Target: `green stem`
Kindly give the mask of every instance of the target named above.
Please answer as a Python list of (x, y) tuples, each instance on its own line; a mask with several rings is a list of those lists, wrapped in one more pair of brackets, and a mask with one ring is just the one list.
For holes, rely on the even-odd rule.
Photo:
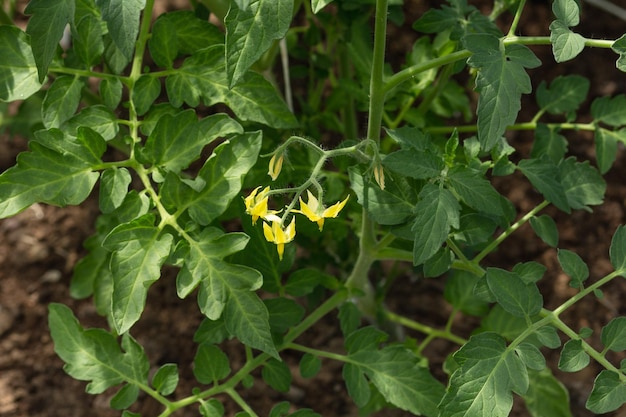
[(453, 342), (459, 345), (466, 344), (467, 340), (452, 333), (448, 329), (444, 330), (439, 330), (407, 318), (389, 311), (385, 312), (386, 318), (407, 328), (415, 330), (421, 333), (425, 334), (431, 338), (442, 338)]
[(513, 36), (516, 30), (520, 20), (525, 4), (526, 0), (520, 0), (512, 23), (507, 36)]
[(247, 413), (250, 417), (258, 417), (258, 415), (254, 411), (247, 403), (238, 393), (236, 390), (232, 389), (228, 389), (224, 391), (227, 394), (240, 406), (243, 411)]
[(534, 217), (537, 213), (550, 204), (547, 200), (545, 200), (538, 205), (521, 218), (516, 222), (511, 225), (486, 247), (471, 261), (473, 264), (478, 265), (482, 259), (498, 247), (501, 242), (503, 241), (520, 227)]
[(387, 14), (388, 4), (388, 0), (376, 0), (376, 7), (374, 36), (374, 46), (372, 62), (372, 67), (370, 79), (370, 96), (369, 101), (367, 138), (379, 142), (380, 138), (386, 91), (384, 87), (384, 70), (385, 58), (386, 36)]
[[(424, 132), (432, 134), (449, 134), (456, 130), (460, 133), (474, 133), (478, 130), (477, 125), (454, 126), (444, 126), (428, 127), (424, 129)], [(594, 131), (598, 127), (593, 123), (549, 123), (545, 125), (550, 128), (558, 128), (564, 130), (577, 130)], [(533, 121), (514, 124), (507, 127), (507, 130), (524, 131), (536, 129), (539, 123), (533, 117)]]

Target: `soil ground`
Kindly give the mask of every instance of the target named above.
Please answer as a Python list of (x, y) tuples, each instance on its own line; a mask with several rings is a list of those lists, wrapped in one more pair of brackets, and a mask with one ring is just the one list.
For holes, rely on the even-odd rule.
[[(81, 242), (92, 233), (98, 202), (92, 197), (81, 206), (61, 208), (37, 205), (12, 218), (0, 221), (0, 417), (51, 417), (55, 416), (100, 417), (119, 416), (107, 407), (113, 392), (92, 396), (84, 393), (85, 383), (72, 379), (62, 371), (63, 363), (54, 353), (47, 325), (47, 305), (53, 301), (69, 305), (85, 327), (105, 327), (106, 323), (96, 313), (90, 300), (72, 300), (68, 290), (73, 266), (84, 253)], [(178, 362), (181, 374), (180, 395), (188, 394), (194, 385), (191, 364), (195, 353), (193, 344), (178, 342), (189, 341), (202, 318), (194, 302), (178, 299), (173, 288), (174, 271), (167, 272), (150, 290), (148, 307), (133, 333), (146, 350), (154, 369), (163, 363)], [(610, 239), (617, 226), (626, 222), (626, 152), (620, 151), (617, 162), (606, 177), (608, 186), (605, 202), (590, 213), (581, 211), (568, 216), (553, 209), (546, 210), (557, 222), (560, 234), (559, 247), (576, 251), (588, 264), (592, 281), (611, 271), (608, 253)], [(298, 407), (311, 407), (324, 416), (357, 416), (357, 411), (347, 395), (340, 377), (340, 365), (325, 361), (322, 372), (312, 380), (295, 379), (292, 390), (283, 396), (267, 390), (260, 379), (242, 395), (264, 416), (277, 401), (288, 400)], [(555, 250), (542, 243), (528, 226), (524, 226), (496, 253), (487, 260), (490, 265), (508, 268), (521, 261), (536, 260), (549, 268), (541, 286), (547, 307), (552, 308), (573, 294), (567, 278), (559, 268)], [(560, 74), (579, 74), (591, 78), (590, 97), (626, 93), (626, 74), (615, 70), (615, 55), (608, 51), (585, 51), (577, 60), (556, 66), (549, 49), (535, 49), (544, 65), (532, 75), (535, 80), (551, 79)], [(411, 281), (407, 279), (395, 283), (387, 305), (394, 311), (422, 319), (434, 326), (442, 326), (446, 318), (442, 281), (432, 280)], [(598, 336), (602, 326), (615, 316), (626, 315), (626, 280), (615, 280), (604, 290), (604, 298), (583, 300), (562, 317), (572, 328), (591, 327)], [(580, 32), (587, 36), (600, 35), (614, 40), (626, 31), (626, 22), (584, 3)], [(570, 391), (572, 410), (576, 417), (592, 416), (583, 406), (599, 368), (590, 367), (575, 374), (555, 373)], [(524, 179), (515, 176), (498, 181), (496, 185), (523, 213), (533, 207), (541, 198)], [(300, 339), (308, 345), (340, 350), (343, 342), (334, 317), (329, 316)], [(545, 35), (552, 14), (546, 2), (536, 1), (530, 4), (522, 25), (525, 35)], [(4, 136), (0, 137), (0, 172), (12, 165), (16, 154), (26, 147), (25, 140)], [(570, 154), (594, 161), (593, 136), (569, 132)], [(160, 411), (159, 405), (143, 396), (133, 410), (145, 416), (156, 416)], [(443, 342), (434, 344), (427, 353), (436, 366), (454, 347)], [(532, 136), (515, 134), (509, 138), (522, 155), (529, 152)], [(390, 50), (405, 50), (402, 37), (390, 37)], [(238, 346), (234, 344), (225, 348), (235, 361), (244, 355)], [(407, 1), (407, 16), (425, 8), (422, 3)], [(461, 317), (455, 325), (460, 332), (468, 331), (473, 323)], [(297, 376), (297, 356), (285, 357)], [(177, 416), (197, 416), (196, 409), (188, 409)], [(558, 359), (558, 352), (547, 353), (552, 366)], [(391, 411), (380, 415), (401, 417), (407, 413)], [(625, 407), (609, 416), (626, 417)], [(514, 415), (525, 416), (523, 408), (515, 406)], [(626, 8), (626, 1), (615, 1), (619, 5)]]

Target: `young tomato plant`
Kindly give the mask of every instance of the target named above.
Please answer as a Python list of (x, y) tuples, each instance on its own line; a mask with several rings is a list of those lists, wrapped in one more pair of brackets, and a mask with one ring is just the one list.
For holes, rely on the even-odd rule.
[[(318, 373), (322, 359), (341, 362), (346, 390), (363, 415), (391, 407), (426, 416), (507, 416), (517, 395), (532, 416), (572, 416), (567, 392), (548, 367), (544, 353), (560, 348), (559, 370), (574, 373), (594, 362), (600, 367), (585, 405), (593, 414), (618, 410), (626, 398), (626, 331), (626, 317), (617, 316), (605, 324), (596, 344), (589, 329), (575, 329), (561, 317), (581, 300), (599, 293), (609, 282), (626, 277), (626, 227), (616, 229), (609, 252), (613, 271), (592, 281), (587, 266), (574, 251), (558, 250), (558, 261), (576, 293), (556, 307), (548, 310), (538, 285), (547, 268), (536, 262), (519, 263), (507, 269), (492, 267), (484, 261), (526, 222), (547, 245), (558, 246), (558, 232), (554, 220), (542, 211), (551, 205), (566, 213), (602, 204), (606, 187), (603, 177), (615, 161), (618, 144), (626, 142), (625, 96), (595, 98), (591, 106), (592, 121), (578, 122), (576, 112), (588, 96), (589, 80), (577, 75), (562, 76), (535, 86), (536, 114), (529, 120), (518, 120), (522, 95), (534, 91), (527, 70), (542, 64), (528, 46), (551, 48), (557, 63), (575, 59), (584, 48), (603, 48), (618, 54), (617, 69), (625, 71), (626, 38), (596, 41), (576, 33), (581, 8), (575, 0), (554, 0), (554, 19), (543, 36), (516, 36), (526, 1), (496, 1), (489, 16), (460, 0), (429, 10), (412, 25), (418, 36), (398, 71), (386, 63), (388, 22), (401, 20), (402, 1), (312, 0), (191, 1), (192, 10), (153, 15), (155, 0), (32, 0), (24, 12), (30, 16), (25, 32), (5, 20), (0, 28), (0, 100), (39, 106), (40, 124), (14, 166), (0, 175), (0, 218), (10, 217), (37, 202), (61, 206), (81, 204), (98, 188), (100, 213), (93, 236), (84, 243), (90, 253), (77, 264), (69, 291), (76, 298), (92, 297), (98, 312), (107, 318), (110, 329), (84, 329), (67, 306), (51, 303), (48, 320), (56, 351), (70, 376), (86, 382), (91, 395), (118, 386), (110, 406), (130, 416), (141, 391), (162, 405), (162, 417), (192, 405), (204, 416), (223, 416), (227, 396), (240, 408), (240, 417), (261, 415), (240, 393), (257, 369), (272, 390), (287, 391), (293, 382), (290, 369), (281, 359), (288, 350), (301, 354), (300, 373), (307, 378)], [(190, 342), (198, 345), (193, 367), (199, 388), (178, 397), (179, 364), (167, 363), (149, 376), (150, 359), (132, 334), (146, 307), (149, 289), (167, 264), (178, 269), (174, 291), (182, 298), (194, 296), (205, 319)], [(377, 279), (380, 260), (407, 263), (421, 276), (443, 280), (451, 312), (446, 326), (437, 328), (389, 310), (388, 281)], [(492, 185), (493, 178), (521, 174), (545, 200), (523, 214)], [(328, 314), (335, 315), (345, 340), (343, 353), (298, 342), (301, 336)], [(594, 132), (598, 168), (567, 154), (567, 135), (576, 129)], [(459, 345), (434, 378), (425, 349), (437, 338)], [(506, 133), (517, 130), (534, 130), (532, 151), (513, 162)], [(235, 369), (220, 344), (233, 337), (246, 348), (246, 361)], [(452, 323), (459, 314), (481, 318), (472, 335), (454, 333)], [(317, 416), (317, 411), (279, 402), (268, 415)], [(469, 111), (471, 94), (456, 81), (458, 73), (469, 74), (479, 95), (474, 118)], [(418, 341), (404, 336), (404, 328), (424, 334)], [(367, 131), (360, 134), (358, 119), (367, 116)], [(63, 50), (58, 41), (69, 34), (71, 43)], [(495, 22), (508, 22), (506, 34)]]

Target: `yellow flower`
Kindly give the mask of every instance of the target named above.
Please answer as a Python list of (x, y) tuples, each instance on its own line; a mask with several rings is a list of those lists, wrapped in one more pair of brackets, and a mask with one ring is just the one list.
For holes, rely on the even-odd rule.
[(278, 154), (274, 154), (270, 160), (269, 165), (269, 169), (268, 174), (271, 178), (274, 182), (279, 175), (281, 171), (283, 162), (284, 160), (284, 156), (282, 152)]
[(268, 193), (270, 189), (268, 186), (259, 193), (258, 194), (258, 190), (262, 187), (259, 186), (252, 191), (249, 196), (244, 199), (245, 204), (246, 208), (246, 213), (252, 216), (252, 223), (255, 224), (259, 217), (264, 218), (270, 215), (274, 215), (279, 212), (268, 209)]
[(281, 222), (277, 216), (270, 216), (271, 222), (271, 226), (267, 223), (263, 222), (263, 229), (266, 240), (276, 244), (280, 260), (283, 259), (284, 248), (285, 244), (291, 242), (295, 236), (295, 216), (289, 225), (283, 229), (280, 224)]
[(309, 190), (307, 190), (308, 198), (308, 203), (304, 203), (301, 197), (299, 200), (300, 204), (300, 210), (291, 210), (304, 215), (312, 222), (317, 222), (320, 232), (323, 228), (325, 218), (335, 218), (343, 208), (349, 199), (349, 195), (344, 200), (333, 205), (327, 208), (325, 208)]

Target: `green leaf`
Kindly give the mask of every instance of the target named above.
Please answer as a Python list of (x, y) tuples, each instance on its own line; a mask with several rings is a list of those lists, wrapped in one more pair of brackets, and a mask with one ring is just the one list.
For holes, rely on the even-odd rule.
[(585, 77), (574, 75), (569, 75), (565, 76), (559, 76), (552, 81), (548, 88), (543, 80), (537, 90), (536, 96), (537, 102), (541, 109), (553, 114), (568, 113), (577, 110), (586, 98), (589, 91), (590, 81)]
[(449, 170), (447, 179), (452, 189), (461, 197), (462, 201), (470, 207), (481, 212), (496, 216), (504, 216), (504, 212), (501, 201), (502, 197), (492, 185), (481, 173), (465, 167), (458, 165)]
[(569, 207), (573, 209), (582, 209), (590, 211), (589, 205), (599, 205), (603, 203), (604, 195), (606, 188), (606, 183), (597, 170), (590, 165), (589, 161), (582, 162), (577, 162), (573, 156), (559, 163), (559, 172), (562, 185), (564, 189)]
[(626, 384), (621, 380), (619, 375), (615, 372), (607, 370), (602, 370), (595, 380), (592, 391), (586, 403), (586, 407), (591, 411), (598, 414), (602, 413), (606, 413), (619, 409), (626, 401)]
[(151, 134), (146, 141), (144, 148), (140, 151), (140, 158), (146, 162), (160, 166), (167, 170), (177, 173), (186, 168), (199, 157), (203, 148), (217, 138), (237, 133), (243, 133), (243, 128), (226, 114), (215, 114), (207, 117), (198, 122), (194, 109), (189, 109), (172, 116), (167, 114), (160, 118)]
[(326, 6), (334, 1), (335, 0), (312, 0), (311, 4), (313, 13), (317, 14), (319, 12)]
[(594, 137), (596, 149), (596, 159), (600, 173), (605, 174), (611, 167), (616, 159), (618, 144), (619, 142), (626, 143), (626, 129), (623, 128), (618, 131), (612, 131), (602, 128), (596, 128)]
[(616, 352), (620, 352), (626, 349), (626, 317), (622, 316), (623, 317), (617, 317), (613, 319), (602, 329), (601, 338), (603, 344), (607, 350), (612, 350)]
[(37, 69), (33, 55), (27, 35), (18, 28), (12, 26), (0, 25), (0, 54), (3, 58), (0, 64), (0, 102), (7, 101), (24, 100), (38, 91), (41, 87), (41, 82), (38, 80)]
[(380, 345), (388, 339), (388, 335), (384, 332), (372, 326), (368, 326), (356, 330), (350, 333), (345, 339), (344, 343), (346, 351), (350, 354), (365, 350), (370, 351), (378, 349)]
[(79, 204), (89, 196), (99, 176), (98, 172), (93, 172), (93, 167), (101, 163), (100, 158), (106, 147), (103, 139), (88, 128), (84, 128), (79, 131), (76, 140), (55, 129), (37, 132), (35, 140), (30, 142), (30, 152), (24, 152), (17, 156), (17, 164), (0, 175), (0, 218), (10, 217), (35, 203), (40, 202), (62, 206)]
[(561, 341), (557, 332), (555, 328), (551, 326), (543, 326), (536, 330), (536, 335), (539, 341), (545, 346), (551, 349), (556, 349), (561, 345)]
[(100, 63), (104, 51), (103, 32), (102, 27), (98, 18), (91, 14), (86, 14), (78, 20), (72, 31), (72, 37), (73, 49), (77, 56), (86, 68), (90, 68)]
[(298, 125), (297, 121), (279, 96), (274, 87), (259, 74), (252, 72), (245, 73), (237, 85), (230, 89), (225, 70), (223, 45), (216, 45), (201, 50), (185, 60), (183, 64), (174, 74), (167, 77), (166, 82), (167, 93), (171, 104), (178, 108), (184, 103), (195, 108), (201, 101), (207, 106), (223, 103), (229, 106), (236, 116), (243, 120), (262, 123), (277, 128), (293, 128)]
[(412, 228), (415, 235), (413, 254), (413, 262), (415, 266), (423, 263), (435, 254), (448, 237), (451, 227), (458, 228), (460, 207), (457, 201), (451, 192), (434, 184), (428, 184), (422, 190), (419, 195), (419, 200), (415, 208), (416, 215)]
[[(501, 138), (508, 126), (514, 123), (520, 108), (521, 94), (530, 93), (532, 89), (529, 77), (523, 67), (532, 68), (540, 64), (537, 58), (525, 47), (521, 45), (510, 45), (505, 48), (498, 36), (485, 34), (472, 34), (464, 37), (464, 46), (474, 54), (467, 60), (469, 65), (479, 70), (476, 80), (476, 91), (480, 94), (477, 111), (478, 121), (478, 136), (483, 150), (489, 150), (495, 146)], [(524, 59), (516, 58), (523, 55)]]
[(188, 207), (191, 218), (201, 225), (207, 225), (223, 213), (229, 205), (233, 198), (238, 195), (241, 189), (243, 178), (256, 162), (261, 145), (261, 138), (262, 132), (258, 131), (243, 134), (221, 144), (215, 149), (213, 154), (200, 170), (195, 182), (196, 193), (193, 199), (188, 200), (186, 205), (178, 208), (180, 212)]
[(523, 363), (513, 351), (507, 347), (503, 338), (495, 333), (485, 332), (472, 337), (453, 357), (460, 367), (452, 375), (447, 392), (439, 405), (441, 417), (455, 416), (490, 417), (503, 417), (508, 416), (513, 404), (511, 390), (521, 395), (526, 393), (529, 383), (528, 373)]
[(248, 0), (245, 7), (240, 7), (239, 2), (231, 2), (230, 9), (224, 20), (226, 28), (226, 40), (225, 44), (226, 60), (226, 70), (229, 88), (234, 87), (243, 77), (253, 64), (272, 46), (273, 42), (284, 37), (291, 23), (294, 10), (294, 0)]
[[(214, 25), (200, 18), (192, 11), (180, 11), (175, 11), (160, 15), (157, 21), (162, 21), (157, 25), (153, 26), (152, 35), (164, 41), (168, 42), (172, 39), (164, 39), (169, 35), (174, 34), (173, 38), (176, 42), (176, 46), (168, 46), (169, 49), (176, 49), (179, 54), (190, 55), (201, 49), (214, 45), (224, 43), (224, 33)], [(153, 45), (149, 44), (150, 48), (156, 47), (158, 43)], [(165, 33), (157, 33), (161, 31)]]
[[(223, 417), (225, 409), (222, 403), (218, 399), (214, 398), (211, 398), (207, 401), (202, 401), (199, 408), (200, 414), (204, 417)], [(238, 416), (241, 413), (237, 413)]]
[(271, 330), (276, 333), (283, 334), (292, 327), (300, 323), (305, 313), (305, 309), (295, 301), (290, 299), (279, 297), (280, 298), (267, 299), (263, 301), (269, 313), (269, 321)]
[(361, 320), (361, 313), (357, 306), (352, 302), (346, 302), (340, 306), (338, 315), (340, 327), (343, 334), (346, 338), (352, 333), (360, 326)]
[(101, 329), (92, 329), (84, 330), (69, 308), (61, 304), (51, 303), (49, 307), (48, 322), (54, 344), (55, 351), (66, 364), (64, 369), (69, 375), (78, 380), (89, 381), (86, 391), (91, 394), (100, 394), (110, 387), (126, 382), (136, 385), (143, 385), (147, 383), (149, 367), (149, 363), (141, 346), (128, 334), (123, 335), (122, 342), (123, 352), (113, 335)]
[(291, 404), (287, 401), (282, 401), (273, 406), (269, 413), (268, 417), (284, 417), (288, 415), (290, 410)]
[(211, 344), (201, 344), (198, 349), (194, 358), (194, 362), (193, 373), (198, 382), (205, 384), (216, 384), (221, 380), (225, 378), (230, 374), (231, 370), (228, 357), (219, 347)]
[(128, 188), (132, 180), (130, 173), (126, 168), (114, 168), (116, 167), (105, 170), (102, 174), (100, 181), (99, 206), (101, 211), (104, 213), (110, 213), (121, 205), (128, 194)]
[(468, 245), (473, 246), (487, 241), (492, 237), (497, 225), (492, 217), (479, 213), (469, 213), (461, 216), (460, 221), (460, 227), (458, 232), (454, 234), (454, 239), (458, 242), (463, 242)]
[(571, 211), (561, 178), (558, 167), (545, 155), (538, 159), (525, 159), (519, 162), (518, 168), (529, 180), (536, 189), (543, 195), (545, 199), (549, 201), (557, 207), (567, 213)]
[(574, 288), (581, 288), (584, 282), (589, 276), (589, 269), (585, 263), (576, 253), (566, 249), (558, 249), (557, 256), (562, 269), (571, 279), (569, 285)]
[(612, 44), (611, 49), (618, 54), (619, 54), (619, 58), (616, 62), (616, 67), (621, 71), (626, 71), (626, 35), (624, 35), (619, 38)]
[(42, 104), (43, 123), (46, 128), (58, 128), (67, 120), (73, 116), (78, 107), (81, 97), (81, 91), (83, 84), (79, 77), (67, 76), (59, 76), (52, 84), (48, 90)]
[(135, 385), (126, 384), (113, 396), (110, 402), (110, 408), (117, 410), (122, 410), (127, 408), (131, 406), (137, 399), (140, 391), (138, 387)]
[(516, 264), (512, 269), (512, 272), (516, 273), (526, 285), (531, 284), (538, 282), (542, 278), (545, 273), (547, 269), (544, 265), (534, 261), (528, 261), (530, 262), (520, 263)]
[(540, 351), (534, 344), (523, 342), (516, 347), (515, 351), (524, 364), (529, 368), (538, 371), (540, 371), (546, 368), (546, 361), (543, 355)]
[(449, 248), (441, 248), (436, 254), (424, 263), (423, 270), (424, 276), (428, 278), (438, 277), (444, 274), (450, 270), (452, 266), (454, 259), (454, 255)]
[(112, 316), (116, 331), (120, 334), (127, 332), (140, 317), (145, 305), (148, 289), (160, 276), (162, 265), (170, 254), (173, 238), (170, 234), (162, 234), (160, 229), (154, 225), (155, 221), (154, 215), (148, 214), (130, 222), (120, 225), (112, 230), (102, 244), (107, 249), (112, 252), (111, 265), (111, 271), (113, 275)]
[(119, 128), (116, 115), (106, 107), (102, 105), (88, 106), (82, 110), (76, 115), (65, 122), (61, 127), (66, 133), (72, 136), (76, 136), (80, 128), (88, 127), (103, 137), (107, 141), (112, 140), (117, 135)]
[(102, 18), (106, 23), (110, 35), (117, 47), (128, 60), (132, 59), (135, 44), (139, 30), (139, 20), (141, 12), (145, 6), (145, 0), (95, 0), (97, 5), (101, 12)]
[(300, 373), (303, 378), (311, 378), (318, 374), (318, 373), (321, 368), (321, 361), (318, 357), (314, 355), (309, 353), (305, 353), (302, 357), (299, 363), (299, 367)]
[(605, 96), (597, 98), (592, 102), (591, 111), (593, 118), (614, 127), (618, 127), (626, 125), (626, 116), (623, 110), (626, 105), (626, 95), (622, 94), (612, 97)]
[(385, 156), (382, 161), (385, 167), (400, 174), (411, 178), (420, 179), (427, 179), (434, 178), (440, 175), (445, 166), (443, 158), (427, 150), (419, 150), (414, 148), (410, 148), (397, 151)]
[(374, 221), (382, 225), (392, 225), (399, 224), (405, 221), (408, 217), (412, 215), (415, 203), (415, 192), (412, 188), (398, 187), (396, 181), (386, 181), (389, 183), (384, 190), (364, 176), (356, 169), (352, 168), (349, 172), (351, 186), (357, 196), (358, 201), (367, 211)]
[(621, 271), (621, 275), (624, 275), (624, 271), (626, 270), (626, 226), (620, 225), (617, 229), (613, 236), (609, 252), (610, 256), (611, 263), (616, 271)]
[(358, 407), (362, 407), (366, 405), (370, 399), (371, 393), (369, 384), (362, 369), (356, 365), (348, 362), (344, 364), (342, 371), (342, 376), (345, 382), (348, 393), (354, 402)]
[(167, 13), (159, 16), (152, 26), (152, 35), (148, 41), (148, 47), (151, 55), (156, 65), (169, 69), (172, 69), (173, 62), (178, 54), (177, 29), (173, 20), (169, 18)]
[(581, 53), (585, 46), (585, 38), (569, 29), (568, 25), (558, 19), (550, 24), (549, 28), (551, 33), (550, 38), (553, 48), (553, 54), (555, 59), (558, 63), (567, 61), (573, 59)]
[(576, 0), (555, 0), (552, 4), (552, 10), (558, 20), (562, 21), (566, 25), (571, 27), (579, 25), (580, 6)]
[(119, 78), (114, 78), (110, 79), (105, 79), (101, 81), (99, 87), (103, 102), (108, 109), (114, 110), (118, 107), (122, 99), (123, 87), (122, 83)]
[(325, 274), (318, 270), (313, 268), (304, 268), (296, 271), (290, 274), (285, 285), (285, 290), (287, 294), (296, 297), (302, 297), (311, 293), (317, 286), (321, 284), (325, 277)]
[(104, 46), (104, 59), (107, 66), (108, 66), (112, 73), (116, 74), (121, 75), (124, 70), (130, 62), (130, 58), (126, 57), (124, 54), (117, 46), (109, 33), (106, 33), (103, 38)]
[(31, 37), (33, 54), (37, 65), (39, 76), (39, 81), (42, 82), (48, 73), (48, 68), (55, 55), (66, 26), (69, 23), (74, 24), (75, 1), (69, 0), (31, 0), (24, 11), (26, 15), (33, 15), (29, 18), (26, 33)]
[(540, 292), (535, 284), (525, 284), (517, 274), (496, 268), (487, 268), (486, 277), (489, 288), (495, 297), (497, 302), (508, 312), (513, 315), (519, 317), (531, 317), (539, 313), (543, 305), (543, 299)]
[(223, 319), (216, 320), (212, 320), (205, 318), (195, 332), (193, 340), (199, 344), (219, 344), (230, 337), (225, 325)]
[(465, 314), (476, 316), (484, 316), (489, 310), (489, 304), (474, 295), (474, 287), (480, 278), (470, 272), (462, 271), (454, 271), (447, 279), (444, 292), (445, 299), (457, 309), (461, 311)]
[(131, 92), (132, 100), (138, 115), (144, 115), (150, 108), (154, 102), (159, 96), (161, 92), (161, 84), (158, 78), (147, 75), (142, 75), (136, 82)]
[(268, 385), (277, 391), (282, 392), (287, 392), (291, 386), (292, 376), (288, 366), (285, 362), (272, 358), (270, 358), (265, 364), (262, 370), (262, 378)]
[(564, 157), (566, 153), (568, 143), (564, 136), (560, 135), (558, 128), (548, 127), (547, 125), (539, 123), (535, 131), (535, 138), (531, 152), (531, 158), (535, 159), (540, 158), (545, 154), (554, 164), (558, 164)]
[(277, 358), (278, 354), (274, 346), (271, 335), (267, 308), (253, 291), (257, 290), (262, 284), (263, 278), (259, 272), (251, 268), (227, 263), (223, 258), (244, 248), (248, 240), (247, 236), (242, 233), (223, 234), (215, 228), (205, 228), (200, 235), (187, 243), (187, 251), (184, 256), (184, 262), (177, 278), (177, 294), (182, 298), (187, 297), (199, 284), (198, 303), (202, 312), (211, 320), (216, 320), (222, 317), (229, 334), (233, 335), (249, 346), (264, 351)]
[(381, 350), (373, 351), (365, 350), (349, 355), (351, 363), (356, 364), (366, 375), (388, 402), (401, 409), (412, 412), (417, 415), (437, 416), (437, 405), (444, 394), (444, 388), (430, 373), (427, 369), (417, 365), (418, 359), (413, 353), (401, 346), (391, 346)]
[(558, 230), (556, 224), (553, 219), (549, 216), (545, 214), (537, 217), (532, 217), (530, 220), (530, 224), (536, 234), (547, 244), (552, 247), (556, 247), (558, 244)]
[(525, 402), (526, 407), (532, 417), (571, 417), (570, 402), (568, 391), (563, 385), (552, 373), (548, 368), (541, 371), (529, 371), (529, 377), (530, 383), (528, 391), (522, 396)]
[(561, 353), (558, 364), (559, 369), (565, 372), (576, 372), (586, 368), (590, 361), (590, 356), (582, 349), (582, 341), (573, 339), (566, 342), (563, 347)]
[(154, 389), (162, 395), (166, 396), (172, 394), (175, 390), (178, 384), (179, 380), (178, 368), (176, 364), (172, 363), (168, 363), (161, 366), (154, 375), (152, 379), (152, 385)]

